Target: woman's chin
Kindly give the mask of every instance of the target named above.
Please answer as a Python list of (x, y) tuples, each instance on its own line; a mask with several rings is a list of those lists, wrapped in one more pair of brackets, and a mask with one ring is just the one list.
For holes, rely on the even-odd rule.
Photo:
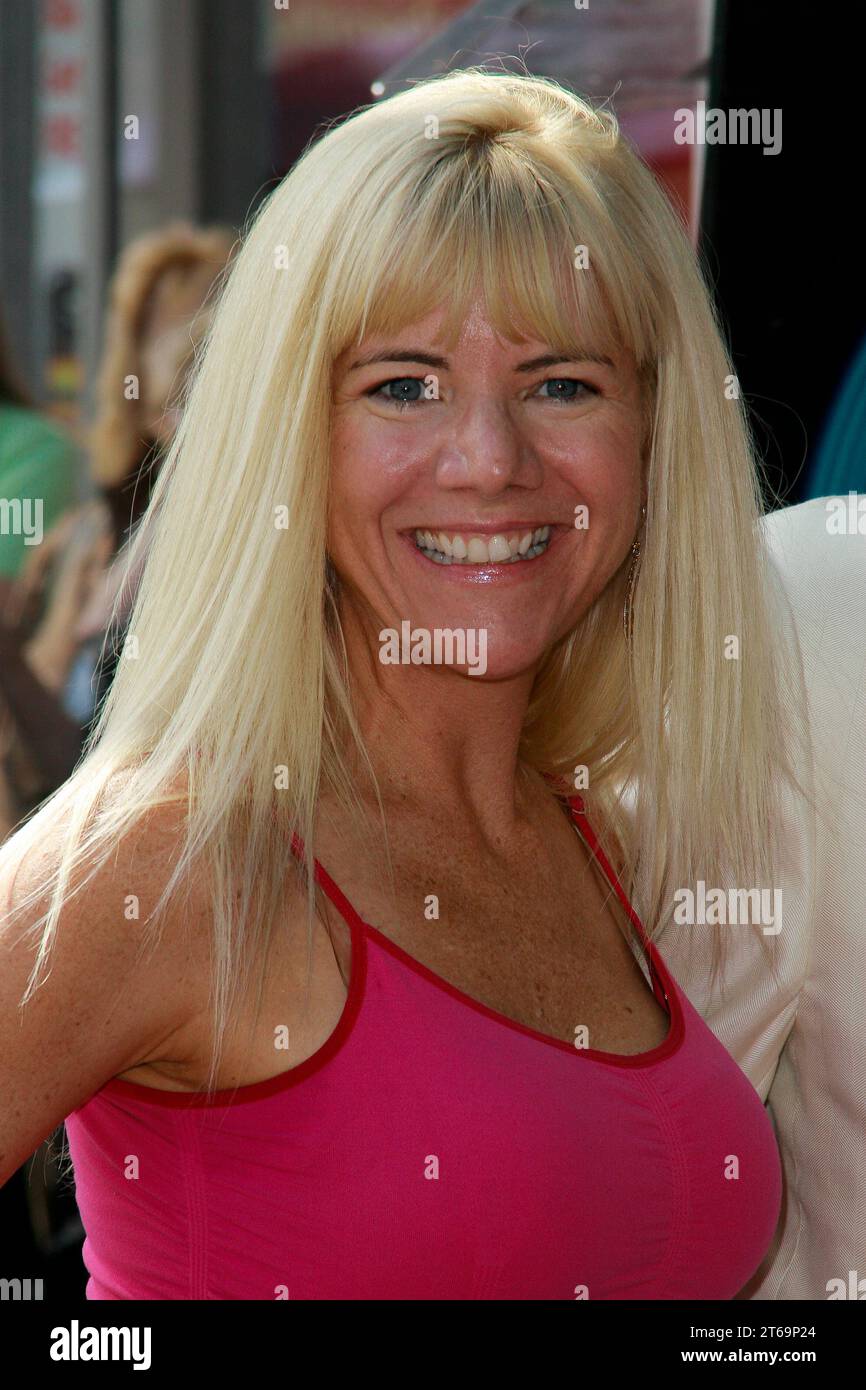
[(395, 627), (382, 629), (378, 635), (380, 663), (386, 666), (397, 665), (412, 666), (456, 673), (471, 679), (498, 680), (513, 679), (535, 669), (548, 648), (539, 644), (537, 631), (523, 640), (493, 632), (484, 626), (461, 625), (453, 621), (446, 624), (426, 626), (421, 622), (404, 621)]

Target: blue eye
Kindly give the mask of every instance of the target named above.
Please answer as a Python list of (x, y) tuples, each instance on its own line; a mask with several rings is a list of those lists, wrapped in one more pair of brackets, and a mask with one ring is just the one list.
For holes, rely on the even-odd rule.
[[(386, 402), (401, 408), (413, 405), (425, 399), (424, 388), (424, 380), (416, 377), (402, 377), (388, 380), (377, 387), (371, 388), (366, 394), (372, 397), (380, 397)], [(387, 393), (388, 387), (396, 387), (401, 394), (392, 395)]]
[[(567, 378), (548, 378), (540, 386), (553, 386), (570, 388), (580, 388), (594, 394), (596, 390), (587, 383), (577, 379)], [(564, 403), (570, 403), (580, 398), (576, 389), (573, 393), (569, 392), (564, 393), (560, 392), (548, 396), (545, 398)]]
[[(393, 378), (367, 390), (365, 394), (370, 397), (379, 399), (402, 410), (421, 404), (430, 399), (425, 393), (425, 379), (411, 376)], [(540, 384), (539, 391), (543, 387), (563, 388), (543, 397), (562, 404), (572, 403), (580, 399), (580, 391), (597, 394), (596, 388), (581, 380), (570, 378), (549, 378)], [(390, 392), (394, 387), (394, 395)]]

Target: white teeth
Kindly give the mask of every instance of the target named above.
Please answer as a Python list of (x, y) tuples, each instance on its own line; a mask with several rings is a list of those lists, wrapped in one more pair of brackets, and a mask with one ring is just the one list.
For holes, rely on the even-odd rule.
[(467, 534), (456, 534), (450, 537), (445, 533), (434, 533), (428, 530), (415, 530), (415, 545), (437, 563), (450, 564), (514, 563), (520, 560), (535, 558), (546, 550), (550, 536), (550, 526), (544, 526), (532, 531), (511, 534), (497, 533), (489, 537)]
[(508, 559), (512, 556), (508, 541), (505, 536), (497, 534), (491, 537), (488, 543), (488, 547), (489, 559), (494, 562), (500, 562)]
[(475, 537), (471, 537), (468, 543), (468, 549), (467, 558), (470, 563), (480, 563), (490, 559), (487, 545), (482, 539)]

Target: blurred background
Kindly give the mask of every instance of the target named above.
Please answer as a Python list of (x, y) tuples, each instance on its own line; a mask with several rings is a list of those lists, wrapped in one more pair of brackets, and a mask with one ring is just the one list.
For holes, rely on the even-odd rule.
[[(111, 677), (136, 576), (124, 577), (124, 549), (178, 421), (173, 403), (209, 314), (209, 294), (229, 268), (239, 232), (258, 205), (325, 125), (436, 72), (477, 64), (549, 75), (596, 101), (606, 101), (665, 188), (693, 238), (719, 305), (769, 487), (767, 507), (866, 489), (866, 370), (860, 236), (851, 210), (850, 185), (862, 166), (854, 8), (740, 0), (543, 0), (470, 4), (459, 0), (0, 0), (0, 839), (69, 776)], [(71, 1179), (62, 1163), (62, 1128), (0, 1192), (0, 1277), (43, 1278), (45, 1299), (83, 1298), (86, 1279)], [(770, 154), (758, 143), (677, 142), (681, 110), (774, 111), (782, 148)], [(123, 587), (119, 621), (109, 630), (110, 603)]]

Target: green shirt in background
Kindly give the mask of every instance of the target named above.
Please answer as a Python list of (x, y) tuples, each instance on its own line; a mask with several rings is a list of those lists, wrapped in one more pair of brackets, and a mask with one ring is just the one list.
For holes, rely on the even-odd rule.
[[(33, 536), (39, 536), (36, 500), (42, 500), (41, 534), (43, 538), (66, 510), (78, 504), (77, 456), (74, 444), (57, 426), (35, 411), (5, 402), (0, 402), (0, 575), (11, 578), (18, 575), (34, 545)], [(23, 527), (14, 525), (11, 511), (2, 501), (32, 498), (30, 505), (22, 510)]]

